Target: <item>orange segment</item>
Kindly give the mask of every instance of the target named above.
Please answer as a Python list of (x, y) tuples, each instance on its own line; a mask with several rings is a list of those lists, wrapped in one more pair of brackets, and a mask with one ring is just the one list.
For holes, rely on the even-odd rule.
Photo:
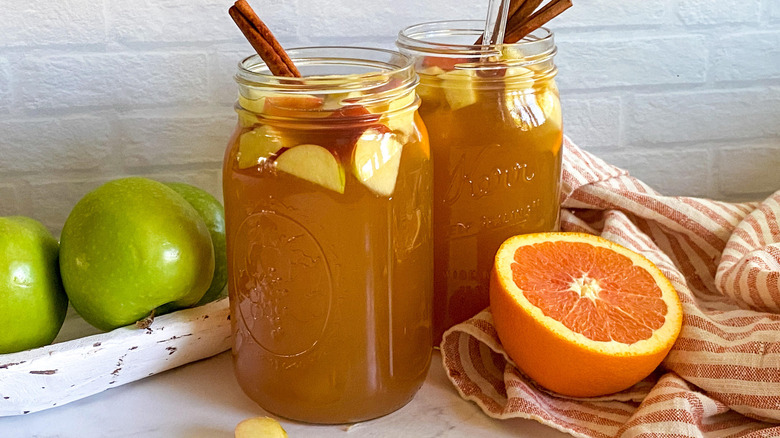
[(671, 348), (680, 331), (682, 318), (681, 304), (674, 288), (655, 265), (643, 256), (600, 237), (581, 233), (539, 233), (512, 237), (504, 242), (496, 256), (490, 287), (491, 309), (499, 337), (506, 351), (519, 368), (542, 386), (565, 395), (584, 397), (608, 394), (628, 388), (650, 374), (660, 363)]

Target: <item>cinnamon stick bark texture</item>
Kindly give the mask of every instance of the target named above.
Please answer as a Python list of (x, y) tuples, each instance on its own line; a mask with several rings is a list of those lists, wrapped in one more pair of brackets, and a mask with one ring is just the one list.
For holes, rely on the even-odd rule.
[(571, 0), (551, 0), (550, 2), (521, 22), (515, 22), (513, 27), (508, 27), (504, 42), (507, 43), (515, 43), (560, 14), (573, 5)]
[[(511, 0), (509, 7), (506, 32), (505, 33), (504, 43), (515, 43), (546, 23), (573, 5), (571, 0), (552, 0), (537, 11), (537, 8), (542, 4), (544, 0)], [(483, 36), (482, 36), (473, 44), (480, 45), (483, 43)]]
[(264, 60), (272, 74), (276, 76), (297, 77), (301, 77), (300, 73), (285, 51), (281, 46), (270, 30), (257, 15), (245, 0), (238, 0), (228, 11), (231, 17), (260, 57)]
[(541, 4), (544, 0), (526, 0), (520, 2), (520, 6), (514, 11), (510, 14), (510, 18), (511, 22), (516, 23), (522, 23), (528, 19), (533, 13)]

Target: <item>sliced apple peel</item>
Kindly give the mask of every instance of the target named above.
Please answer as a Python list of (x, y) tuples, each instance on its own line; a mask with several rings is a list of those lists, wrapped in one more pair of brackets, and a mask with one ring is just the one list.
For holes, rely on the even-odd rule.
[(345, 172), (343, 167), (332, 153), (327, 149), (321, 146), (313, 144), (300, 144), (282, 152), (275, 161), (276, 167), (279, 170), (334, 191), (343, 194), (345, 186)]
[(359, 181), (373, 192), (381, 196), (391, 196), (395, 189), (403, 146), (394, 133), (383, 129), (371, 128), (366, 130), (356, 142), (353, 157), (353, 173)]

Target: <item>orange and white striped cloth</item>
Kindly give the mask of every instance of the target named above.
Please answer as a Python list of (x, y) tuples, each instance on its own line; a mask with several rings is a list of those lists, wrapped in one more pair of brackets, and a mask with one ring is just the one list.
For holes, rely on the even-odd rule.
[(463, 397), (478, 404), (487, 415), (496, 418), (530, 418), (577, 437), (780, 437), (780, 215), (780, 190), (762, 203), (728, 203), (688, 197), (665, 197), (629, 174), (602, 161), (565, 139), (562, 199), (562, 230), (594, 233), (641, 253), (653, 261), (674, 284), (684, 307), (684, 319), (681, 334), (669, 355), (655, 373), (628, 390), (600, 398), (578, 399), (554, 395), (537, 386), (516, 368), (501, 347), (488, 309), (447, 331), (441, 345), (443, 363), (449, 377)]

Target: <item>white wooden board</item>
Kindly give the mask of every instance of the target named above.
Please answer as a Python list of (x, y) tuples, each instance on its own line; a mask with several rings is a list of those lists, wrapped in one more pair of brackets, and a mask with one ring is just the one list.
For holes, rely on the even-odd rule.
[(228, 299), (224, 298), (196, 308), (182, 310), (155, 318), (149, 329), (141, 329), (130, 326), (103, 333), (55, 343), (46, 347), (10, 354), (0, 354), (0, 416), (20, 415), (58, 406), (198, 360), (218, 354), (230, 348), (231, 340)]

